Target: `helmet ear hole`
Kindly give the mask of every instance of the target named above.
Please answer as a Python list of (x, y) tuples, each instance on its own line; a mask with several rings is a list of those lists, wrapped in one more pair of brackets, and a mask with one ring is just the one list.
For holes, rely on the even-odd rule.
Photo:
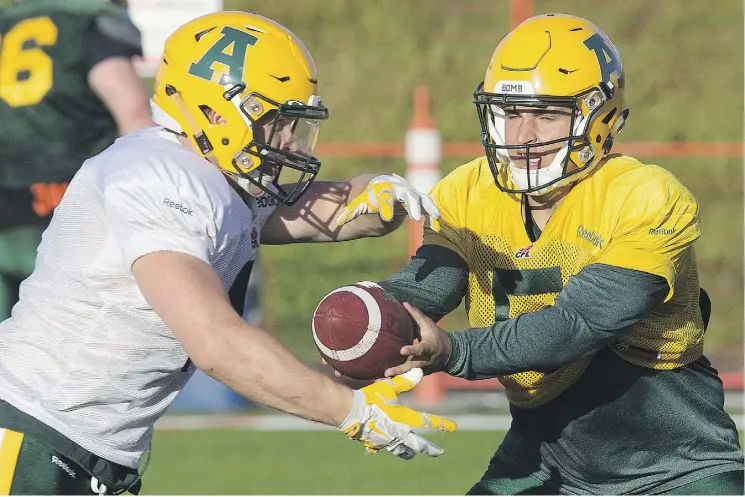
[(209, 120), (211, 124), (223, 125), (227, 123), (227, 122), (220, 114), (215, 111), (210, 107), (206, 105), (199, 105), (199, 108), (207, 119)]

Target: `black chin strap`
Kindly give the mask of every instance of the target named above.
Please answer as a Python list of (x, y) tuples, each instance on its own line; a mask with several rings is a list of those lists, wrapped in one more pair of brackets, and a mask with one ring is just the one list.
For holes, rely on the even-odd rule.
[(527, 194), (523, 194), (523, 202), (524, 224), (526, 232), (529, 238), (534, 244), (540, 236), (542, 232), (538, 227), (533, 218)]

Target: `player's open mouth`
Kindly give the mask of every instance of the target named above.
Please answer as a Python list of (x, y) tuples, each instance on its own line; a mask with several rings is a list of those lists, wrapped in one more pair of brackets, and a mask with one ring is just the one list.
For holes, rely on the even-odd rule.
[(513, 163), (517, 168), (522, 169), (527, 169), (529, 165), (530, 169), (540, 169), (542, 160), (541, 157), (532, 157), (528, 160), (526, 160), (526, 156), (522, 155), (518, 155), (516, 156), (511, 156), (510, 158)]

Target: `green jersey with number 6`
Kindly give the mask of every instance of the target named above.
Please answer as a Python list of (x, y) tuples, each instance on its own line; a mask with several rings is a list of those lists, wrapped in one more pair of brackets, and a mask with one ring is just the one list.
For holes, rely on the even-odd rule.
[(84, 160), (98, 153), (112, 143), (117, 136), (117, 127), (113, 117), (88, 83), (89, 71), (98, 63), (111, 57), (130, 57), (141, 54), (140, 33), (129, 19), (124, 8), (98, 0), (23, 0), (22, 2), (0, 8), (0, 133), (3, 143), (2, 159), (0, 163), (0, 187), (21, 189), (38, 182), (60, 182), (69, 180), (80, 167)]

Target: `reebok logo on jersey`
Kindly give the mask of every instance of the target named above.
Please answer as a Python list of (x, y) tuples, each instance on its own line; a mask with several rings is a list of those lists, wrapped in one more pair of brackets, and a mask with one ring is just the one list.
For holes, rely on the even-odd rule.
[(533, 247), (533, 244), (529, 245), (529, 246), (521, 248), (517, 250), (514, 256), (517, 259), (523, 259), (530, 258), (531, 254), (531, 251)]
[(577, 231), (577, 236), (582, 239), (599, 248), (602, 248), (603, 244), (605, 241), (601, 236), (587, 229), (580, 225)]
[(675, 228), (665, 229), (667, 228), (651, 228), (653, 229), (649, 229), (648, 235), (673, 235), (675, 232)]
[(75, 478), (77, 476), (76, 475), (75, 471), (70, 468), (65, 462), (61, 460), (56, 456), (53, 455), (51, 458), (51, 462), (57, 465), (67, 473), (71, 478)]
[(163, 200), (163, 205), (180, 211), (186, 215), (192, 215), (193, 209), (189, 207), (179, 203), (173, 201), (166, 197)]

